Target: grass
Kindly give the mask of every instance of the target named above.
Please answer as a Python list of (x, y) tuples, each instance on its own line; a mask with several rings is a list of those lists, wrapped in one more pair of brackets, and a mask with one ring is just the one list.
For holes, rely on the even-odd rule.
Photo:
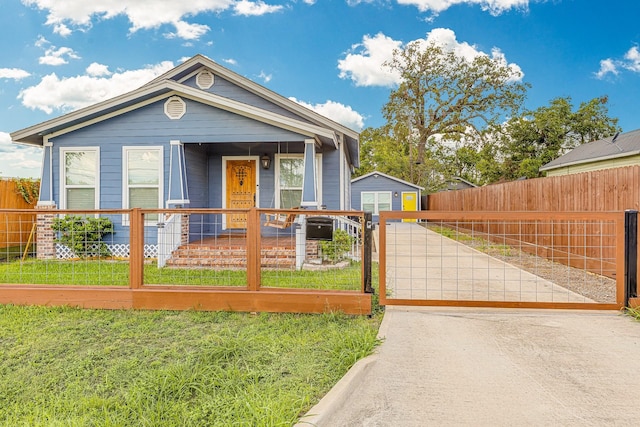
[(282, 314), (250, 314), (218, 312), (199, 312), (91, 310), (43, 307), (23, 307), (7, 305), (0, 308), (0, 426), (65, 426), (288, 426), (293, 424), (359, 359), (371, 353), (376, 345), (376, 333), (382, 316), (379, 311), (371, 317), (352, 317), (340, 314), (308, 315)]
[(463, 242), (468, 245), (482, 252), (492, 255), (512, 256), (512, 249), (509, 245), (491, 243), (485, 239), (460, 232), (451, 228), (442, 226), (429, 226), (429, 229), (443, 236), (459, 242)]
[[(125, 261), (86, 260), (72, 261), (46, 261), (31, 260), (23, 262), (17, 261), (0, 263), (0, 283), (17, 284), (76, 285), (109, 286), (128, 286), (129, 274), (129, 263)], [(339, 290), (358, 290), (361, 286), (361, 267), (359, 263), (353, 263), (346, 267), (320, 271), (262, 270), (262, 285), (266, 287), (276, 287)], [(144, 284), (208, 286), (246, 286), (246, 270), (216, 270), (208, 268), (196, 269), (165, 268), (159, 269), (148, 263), (144, 269)]]
[(627, 307), (625, 310), (627, 314), (633, 317), (637, 320), (640, 321), (640, 307), (636, 308)]

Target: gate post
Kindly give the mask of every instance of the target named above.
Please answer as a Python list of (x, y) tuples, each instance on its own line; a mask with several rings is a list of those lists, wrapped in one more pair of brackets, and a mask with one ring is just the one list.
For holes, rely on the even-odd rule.
[(626, 210), (625, 213), (625, 272), (625, 289), (624, 304), (627, 308), (629, 304), (629, 299), (637, 297), (638, 254), (638, 211), (634, 210)]
[(363, 240), (364, 246), (363, 257), (364, 279), (364, 293), (374, 293), (374, 290), (372, 286), (372, 213), (366, 211), (363, 218), (364, 221), (363, 226)]

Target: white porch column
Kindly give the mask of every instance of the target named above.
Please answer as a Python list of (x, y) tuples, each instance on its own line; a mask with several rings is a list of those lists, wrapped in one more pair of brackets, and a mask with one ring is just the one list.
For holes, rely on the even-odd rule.
[(306, 208), (318, 209), (318, 202), (317, 187), (318, 189), (317, 175), (315, 157), (315, 139), (305, 139), (304, 160), (304, 173), (302, 190), (301, 207)]
[(184, 205), (190, 203), (188, 193), (185, 158), (184, 155), (184, 144), (177, 140), (170, 140), (170, 157), (168, 189), (168, 199), (166, 202), (166, 207), (173, 207), (177, 205)]

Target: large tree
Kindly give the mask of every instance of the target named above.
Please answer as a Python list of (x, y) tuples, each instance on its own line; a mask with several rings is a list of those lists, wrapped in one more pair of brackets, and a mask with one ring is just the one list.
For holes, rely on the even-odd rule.
[[(387, 133), (398, 145), (406, 144), (409, 165), (424, 169), (443, 146), (450, 145), (465, 139), (481, 139), (485, 129), (496, 125), (507, 118), (517, 116), (525, 96), (527, 85), (520, 82), (521, 73), (513, 67), (508, 66), (502, 58), (493, 58), (482, 54), (470, 59), (461, 56), (433, 42), (416, 41), (394, 52), (392, 59), (386, 63), (390, 70), (400, 76), (400, 85), (390, 93), (389, 101), (383, 108), (383, 114), (387, 122)], [(430, 188), (428, 181), (437, 175), (423, 170), (419, 175), (411, 177), (413, 181)]]
[(570, 97), (559, 97), (551, 101), (549, 106), (544, 106), (511, 119), (500, 129), (499, 148), (500, 155), (496, 156), (502, 160), (502, 170), (500, 174), (503, 180), (511, 180), (523, 177), (531, 178), (541, 176), (540, 167), (579, 145), (608, 137), (620, 131), (617, 119), (609, 117), (607, 105), (608, 101), (607, 97), (599, 97), (583, 103), (575, 111)]

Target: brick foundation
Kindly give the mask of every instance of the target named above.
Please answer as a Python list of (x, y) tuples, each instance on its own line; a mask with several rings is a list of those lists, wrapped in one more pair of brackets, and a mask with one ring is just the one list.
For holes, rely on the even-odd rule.
[(44, 212), (37, 215), (36, 226), (36, 251), (37, 259), (43, 260), (56, 258), (55, 241), (55, 234), (52, 227), (55, 216), (53, 213), (45, 213), (48, 211), (56, 209), (56, 205), (36, 205), (35, 210)]

